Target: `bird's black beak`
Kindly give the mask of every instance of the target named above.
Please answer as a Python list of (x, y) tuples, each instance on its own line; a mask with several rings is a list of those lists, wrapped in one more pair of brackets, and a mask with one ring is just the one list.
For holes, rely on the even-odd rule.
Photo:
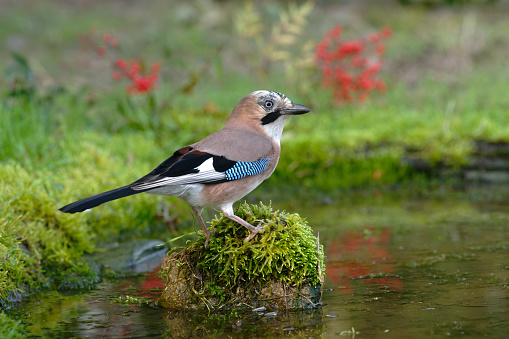
[(298, 104), (294, 104), (293, 107), (289, 108), (285, 108), (281, 109), (281, 114), (284, 115), (298, 115), (305, 114), (311, 112), (311, 109), (303, 105)]

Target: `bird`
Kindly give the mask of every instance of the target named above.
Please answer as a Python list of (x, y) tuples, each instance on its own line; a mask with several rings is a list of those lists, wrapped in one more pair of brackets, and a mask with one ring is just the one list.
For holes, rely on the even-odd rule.
[(214, 231), (208, 229), (201, 215), (204, 207), (211, 207), (223, 213), (224, 216), (247, 228), (251, 232), (244, 240), (248, 243), (257, 233), (265, 231), (261, 221), (256, 227), (235, 215), (233, 209), (233, 204), (251, 192), (273, 173), (279, 160), (281, 148), (280, 143), (285, 122), (291, 115), (301, 115), (311, 112), (310, 108), (293, 102), (281, 92), (257, 90), (242, 98), (232, 111), (223, 128), (211, 134), (200, 141), (177, 150), (151, 172), (128, 185), (82, 199), (62, 207), (58, 210), (67, 213), (82, 212), (107, 202), (136, 194), (143, 193), (179, 197), (185, 200), (191, 207), (192, 212), (198, 221), (206, 238), (205, 248), (209, 242)]

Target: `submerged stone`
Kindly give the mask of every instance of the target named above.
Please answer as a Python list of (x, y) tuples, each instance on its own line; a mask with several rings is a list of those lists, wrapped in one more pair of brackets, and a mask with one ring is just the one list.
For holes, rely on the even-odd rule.
[(204, 247), (205, 237), (201, 236), (185, 248), (171, 252), (163, 261), (160, 273), (166, 280), (166, 285), (159, 301), (160, 306), (173, 309), (194, 308), (224, 308), (247, 307), (264, 309), (315, 308), (320, 301), (325, 268), (323, 249), (307, 224), (298, 214), (288, 214), (272, 210), (270, 206), (241, 204), (235, 213), (246, 221), (256, 225), (263, 220), (265, 231), (256, 235), (249, 243), (243, 242), (249, 233), (246, 228), (222, 216), (213, 220), (210, 225), (215, 231), (207, 248)]
[(117, 272), (131, 272), (138, 273), (151, 271), (158, 266), (167, 253), (167, 248), (163, 242), (159, 240), (143, 240), (124, 243), (120, 243), (111, 244), (102, 250), (97, 252), (92, 255), (92, 260), (98, 264)]

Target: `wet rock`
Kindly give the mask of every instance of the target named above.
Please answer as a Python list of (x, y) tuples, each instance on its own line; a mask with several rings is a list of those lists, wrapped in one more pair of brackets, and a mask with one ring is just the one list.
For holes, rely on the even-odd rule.
[(138, 273), (151, 271), (160, 265), (168, 250), (163, 241), (155, 240), (147, 240), (145, 241), (137, 241), (125, 243), (115, 243), (108, 246), (95, 253), (91, 257), (93, 261), (102, 266), (109, 268), (114, 271), (121, 272), (133, 272)]
[(194, 269), (186, 264), (182, 265), (180, 260), (174, 260), (179, 254), (175, 253), (164, 259), (162, 268), (167, 274), (166, 286), (159, 300), (161, 306), (172, 309), (237, 307), (256, 306), (256, 309), (264, 310), (269, 309), (311, 308), (321, 300), (321, 285), (313, 286), (307, 283), (298, 288), (289, 284), (278, 281), (271, 281), (258, 286), (253, 284), (239, 284), (233, 290), (226, 288), (215, 288), (206, 281), (199, 278), (200, 274)]
[(254, 312), (264, 312), (266, 309), (266, 307), (259, 307), (252, 310)]
[(463, 178), (467, 181), (471, 181), (487, 183), (509, 183), (509, 142), (498, 142), (476, 141), (474, 144), (474, 150), (469, 162), (462, 170)]
[(402, 164), (409, 167), (418, 172), (424, 173), (427, 175), (435, 177), (453, 177), (460, 178), (467, 182), (489, 183), (494, 184), (509, 183), (509, 142), (501, 142), (475, 141), (472, 146), (472, 151), (466, 163), (458, 166), (450, 166), (442, 161), (432, 162), (419, 157), (419, 152), (415, 150), (407, 150), (407, 154), (402, 160)]
[(472, 181), (484, 183), (509, 183), (509, 169), (505, 171), (498, 171), (476, 170), (464, 170), (464, 179), (467, 181)]
[(26, 293), (24, 289), (21, 289), (17, 290), (11, 291), (9, 295), (4, 299), (0, 299), (0, 310), (6, 310), (10, 308), (15, 305), (16, 305), (16, 303), (22, 300), (26, 297)]

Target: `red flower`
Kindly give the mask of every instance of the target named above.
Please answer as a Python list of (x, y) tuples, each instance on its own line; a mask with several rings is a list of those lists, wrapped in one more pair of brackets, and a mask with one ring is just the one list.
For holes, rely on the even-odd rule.
[(160, 68), (160, 64), (156, 62), (154, 62), (151, 67), (152, 72), (158, 72)]
[(120, 80), (121, 78), (125, 78), (129, 79), (129, 83), (126, 87), (126, 91), (130, 94), (140, 94), (152, 91), (155, 88), (158, 77), (158, 72), (161, 66), (157, 63), (153, 63), (151, 67), (151, 73), (146, 75), (140, 74), (141, 70), (140, 62), (134, 59), (129, 62), (122, 59), (117, 59), (114, 65), (121, 71), (115, 71), (113, 74), (113, 78), (116, 80)]
[(385, 46), (383, 44), (379, 44), (378, 46), (377, 44), (376, 51), (377, 55), (380, 56), (385, 52)]
[(116, 39), (112, 39), (109, 41), (109, 45), (114, 48), (118, 47), (118, 40)]
[(392, 36), (392, 31), (390, 27), (384, 27), (386, 28), (382, 29), (381, 34), (382, 32), (383, 37), (387, 38)]
[[(111, 75), (114, 80), (118, 81), (123, 79), (127, 79), (128, 83), (125, 90), (129, 93), (137, 93), (135, 94), (150, 92), (155, 88), (158, 78), (158, 73), (160, 69), (160, 64), (155, 62), (151, 66), (149, 71), (144, 73), (144, 68), (138, 60), (134, 59), (129, 61), (120, 58), (114, 61), (114, 70)], [(100, 55), (106, 54), (109, 47), (114, 48), (118, 46), (118, 40), (114, 39), (110, 34), (98, 34), (98, 30), (94, 28), (86, 35), (80, 36), (83, 42), (88, 44)]]
[(343, 56), (341, 55), (348, 54), (357, 54), (362, 53), (363, 49), (363, 44), (359, 41), (349, 41), (351, 42), (346, 42), (340, 45), (338, 49), (338, 55)]
[(125, 70), (126, 69), (128, 65), (126, 61), (122, 59), (117, 59), (115, 62), (115, 66), (121, 69), (121, 70)]
[(361, 88), (368, 90), (370, 90), (374, 88), (374, 84), (372, 80), (367, 77), (361, 77), (359, 80), (359, 84)]
[(327, 36), (331, 38), (336, 38), (340, 37), (341, 33), (342, 33), (342, 29), (341, 25), (337, 25), (337, 26), (326, 33), (326, 37)]
[(331, 87), (333, 97), (338, 101), (344, 101), (351, 102), (355, 100), (361, 101), (366, 99), (372, 91), (376, 89), (382, 92), (386, 89), (382, 80), (377, 77), (383, 63), (382, 56), (385, 51), (385, 47), (381, 41), (392, 34), (390, 28), (385, 28), (381, 31), (370, 35), (369, 37), (345, 42), (341, 40), (342, 26), (337, 26), (324, 34), (322, 41), (317, 44), (315, 50), (315, 61), (320, 67), (322, 71), (322, 83), (324, 87)]
[(112, 78), (115, 80), (120, 80), (122, 76), (122, 74), (120, 72), (116, 71), (115, 70), (112, 74)]
[(106, 47), (104, 46), (99, 46), (97, 49), (97, 53), (100, 55), (104, 55), (106, 52)]
[(379, 33), (375, 34), (372, 34), (368, 37), (368, 41), (374, 43), (378, 42), (381, 38), (383, 36)]

